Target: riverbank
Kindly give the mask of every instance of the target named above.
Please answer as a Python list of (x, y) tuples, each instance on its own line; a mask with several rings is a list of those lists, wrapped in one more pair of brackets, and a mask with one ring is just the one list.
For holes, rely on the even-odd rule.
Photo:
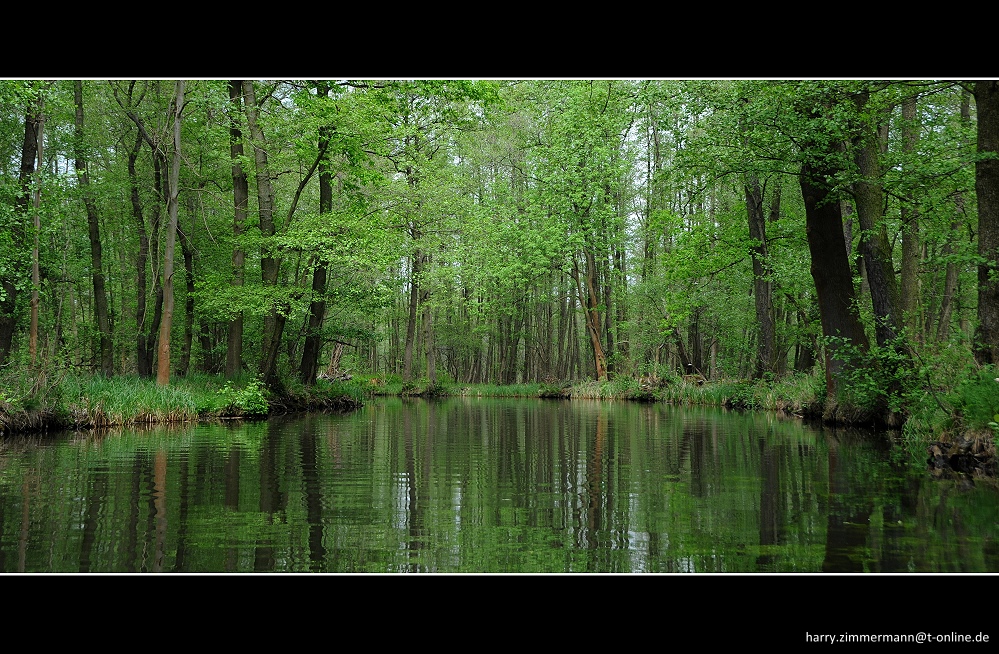
[(448, 396), (483, 397), (533, 397), (557, 399), (615, 399), (648, 402), (660, 402), (676, 405), (706, 405), (748, 410), (769, 410), (804, 417), (821, 416), (822, 408), (820, 398), (824, 392), (820, 378), (810, 375), (792, 375), (775, 382), (730, 380), (707, 382), (702, 376), (693, 376), (665, 378), (643, 378), (619, 377), (609, 381), (585, 381), (573, 383), (524, 383), (508, 385), (439, 383), (431, 385), (425, 380), (406, 383), (396, 380), (371, 377), (362, 381), (362, 385), (376, 395), (416, 396), (423, 397)]
[(269, 390), (255, 377), (246, 375), (230, 381), (220, 376), (199, 374), (173, 379), (168, 386), (158, 386), (154, 380), (131, 376), (105, 377), (74, 374), (49, 375), (40, 373), (33, 377), (7, 377), (0, 387), (0, 436), (16, 433), (223, 419), (262, 419), (274, 414), (313, 410), (344, 411), (360, 408), (365, 394), (358, 383), (319, 381), (311, 387), (296, 383), (287, 383), (278, 391)]
[[(0, 434), (228, 419), (263, 419), (270, 415), (308, 411), (347, 411), (362, 407), (366, 395), (418, 396), (509, 397), (568, 399), (613, 399), (686, 406), (703, 405), (745, 410), (770, 411), (787, 416), (820, 420), (826, 391), (820, 374), (793, 374), (774, 380), (726, 380), (708, 381), (699, 376), (660, 378), (618, 378), (603, 382), (549, 383), (526, 383), (510, 385), (403, 382), (397, 378), (360, 376), (348, 381), (331, 382), (320, 378), (311, 388), (296, 381), (285, 382), (279, 390), (268, 389), (255, 377), (248, 375), (232, 380), (202, 373), (175, 379), (166, 387), (136, 376), (104, 377), (66, 373), (51, 376), (41, 372), (34, 377), (6, 377), (0, 385)], [(997, 475), (996, 438), (999, 428), (999, 381), (992, 366), (966, 373), (950, 388), (916, 388), (901, 396), (900, 413), (906, 420), (891, 442), (911, 460), (927, 462), (936, 474)]]

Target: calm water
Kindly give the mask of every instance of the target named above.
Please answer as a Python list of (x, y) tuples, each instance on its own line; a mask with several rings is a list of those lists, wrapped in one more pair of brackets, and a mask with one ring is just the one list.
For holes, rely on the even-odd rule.
[(879, 440), (861, 432), (813, 428), (771, 416), (618, 402), (476, 399), (458, 398), (432, 402), (393, 398), (372, 400), (361, 410), (346, 416), (313, 415), (273, 419), (264, 423), (190, 426), (4, 441), (0, 445), (0, 571), (18, 572), (999, 572), (999, 492), (984, 483), (971, 488), (931, 479), (925, 469), (894, 464)]

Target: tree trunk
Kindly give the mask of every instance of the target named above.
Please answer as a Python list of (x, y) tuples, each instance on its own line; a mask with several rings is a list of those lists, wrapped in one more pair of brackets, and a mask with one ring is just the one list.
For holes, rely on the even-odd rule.
[(619, 284), (618, 293), (618, 300), (616, 304), (617, 314), (617, 322), (615, 326), (617, 333), (617, 344), (619, 360), (625, 372), (632, 372), (630, 346), (630, 335), (627, 331), (628, 318), (627, 305), (628, 291), (627, 286), (626, 255), (623, 247), (615, 247), (614, 258), (614, 265), (616, 278)]
[(195, 287), (194, 280), (194, 249), (187, 234), (178, 226), (178, 231), (184, 264), (186, 289), (185, 308), (185, 317), (184, 332), (182, 342), (181, 355), (177, 368), (177, 376), (187, 376), (189, 370), (192, 352), (194, 324), (195, 319), (194, 302)]
[[(148, 321), (147, 296), (147, 263), (159, 261), (159, 232), (163, 205), (169, 193), (163, 178), (163, 171), (167, 164), (166, 157), (159, 141), (159, 136), (150, 134), (141, 118), (133, 108), (134, 82), (128, 86), (128, 103), (123, 102), (114, 88), (116, 99), (137, 128), (136, 142), (129, 154), (127, 166), (130, 185), (132, 211), (137, 227), (140, 245), (136, 262), (137, 274), (137, 297), (136, 330), (137, 369), (140, 376), (152, 377), (157, 335), (161, 324), (164, 298), (161, 275), (154, 275), (153, 290), (153, 317)], [(153, 188), (156, 198), (150, 220), (149, 233), (153, 234), (151, 241), (147, 234), (137, 175), (135, 166), (143, 140), (150, 146), (154, 177)]]
[(437, 385), (437, 372), (435, 340), (432, 309), (431, 305), (424, 300), (422, 324), (424, 331), (423, 343), (424, 343), (428, 383), (431, 387)]
[[(273, 289), (277, 284), (281, 261), (273, 255), (273, 244), (271, 240), (276, 231), (273, 216), (274, 198), (267, 153), (264, 147), (264, 135), (258, 119), (258, 110), (253, 80), (242, 80), (244, 106), (253, 147), (257, 186), (259, 226), (264, 242), (261, 248), (261, 278), (265, 289)], [(264, 331), (262, 341), (262, 356), (260, 373), (268, 387), (278, 383), (277, 370), (277, 360), (280, 343), (286, 318), (276, 298), (271, 298), (271, 309), (264, 319)]]
[(74, 83), (75, 115), (75, 166), (86, 209), (91, 250), (92, 282), (94, 294), (95, 314), (99, 339), (99, 357), (101, 374), (107, 377), (112, 376), (114, 371), (113, 348), (113, 339), (109, 317), (108, 302), (103, 271), (102, 254), (97, 207), (91, 190), (84, 145), (84, 116), (82, 90), (82, 81), (77, 79)]
[(327, 280), (327, 267), (325, 262), (317, 261), (314, 269), (311, 289), (313, 298), (310, 303), (310, 307), (306, 335), (303, 347), (301, 363), (299, 371), (300, 378), (307, 386), (315, 383), (322, 347), (322, 330), (326, 309), (325, 297)]
[(701, 374), (703, 369), (703, 357), (702, 340), (700, 332), (700, 318), (703, 311), (703, 306), (699, 306), (694, 308), (691, 314), (688, 329), (688, 350), (689, 360), (688, 367), (685, 374)]
[(592, 251), (585, 251), (584, 256), (586, 265), (585, 274), (585, 283), (586, 289), (584, 294), (579, 267), (575, 260), (573, 264), (573, 276), (576, 282), (579, 301), (584, 310), (585, 327), (589, 338), (594, 364), (594, 376), (597, 381), (605, 381), (607, 377), (607, 365), (601, 337), (601, 320), (599, 312), (599, 298), (597, 288), (597, 274), (595, 257)]
[[(882, 175), (879, 160), (882, 141), (887, 139), (887, 129), (880, 125), (870, 126), (865, 124), (861, 127), (862, 133), (855, 141), (855, 160), (862, 178), (853, 185), (859, 223), (862, 230), (861, 245), (868, 282), (870, 287), (875, 324), (875, 332), (878, 345), (883, 347), (896, 338), (901, 322), (901, 304), (888, 241), (886, 228), (883, 221), (884, 196), (881, 180)], [(855, 101), (859, 110), (863, 111), (867, 107), (868, 93), (857, 94)]]
[[(326, 309), (325, 295), (327, 280), (327, 266), (325, 261), (320, 258), (316, 263), (312, 283), (312, 299), (310, 306), (307, 331), (303, 349), (299, 374), (304, 384), (311, 385), (315, 382), (322, 345), (322, 330)], [(332, 210), (332, 176), (328, 159), (320, 163), (319, 185), (320, 189), (319, 210), (321, 215), (328, 215)], [(324, 125), (319, 128), (319, 149), (324, 152), (329, 146), (331, 126)], [(329, 85), (325, 82), (318, 82), (315, 87), (319, 96), (329, 97)]]
[(843, 348), (852, 346), (864, 352), (868, 346), (867, 338), (855, 310), (856, 304), (852, 275), (847, 257), (840, 205), (830, 194), (825, 180), (834, 178), (835, 170), (815, 167), (807, 162), (802, 165), (800, 181), (806, 212), (806, 230), (811, 258), (811, 272), (815, 285), (823, 333), (828, 338), (838, 339), (827, 344), (825, 348), (825, 369), (827, 394), (823, 420), (835, 422), (844, 418), (839, 402), (843, 386), (843, 376), (852, 362)]
[[(32, 177), (34, 173), (38, 146), (38, 124), (41, 119), (41, 114), (33, 102), (26, 111), (24, 125), (24, 138), (22, 146), (19, 179), (21, 192), (15, 201), (15, 218), (11, 236), (14, 248), (19, 249), (27, 246), (27, 231), (24, 226), (30, 204)], [(16, 312), (19, 276), (7, 268), (0, 280), (1, 291), (0, 296), (0, 366), (5, 363), (11, 351), (17, 316)]]
[(169, 179), (168, 224), (164, 253), (163, 276), (164, 308), (159, 334), (157, 376), (157, 384), (163, 386), (168, 385), (170, 377), (170, 338), (174, 305), (173, 273), (174, 269), (174, 253), (177, 234), (179, 181), (181, 157), (181, 113), (183, 109), (185, 81), (180, 79), (176, 84), (175, 98), (174, 102), (173, 143), (174, 148), (172, 165)]
[[(950, 236), (941, 249), (941, 253), (947, 260), (944, 283), (944, 289), (942, 297), (936, 334), (936, 340), (941, 343), (949, 338), (952, 309), (957, 291), (959, 278), (958, 264), (949, 258), (954, 252), (951, 238), (960, 231), (962, 218), (965, 212), (965, 199), (963, 193), (959, 191), (955, 196), (955, 202), (957, 214), (951, 224)], [(962, 94), (960, 113), (960, 118), (962, 126), (970, 125), (970, 93), (965, 90)]]
[(766, 220), (763, 207), (763, 192), (756, 174), (749, 174), (745, 183), (745, 194), (750, 238), (754, 241), (751, 251), (754, 278), (753, 283), (756, 315), (759, 331), (759, 347), (754, 372), (754, 379), (760, 378), (766, 373), (777, 374), (776, 334), (772, 296), (772, 284), (769, 279), (768, 262), (768, 246), (766, 232)]
[(422, 254), (418, 249), (412, 257), (409, 306), (404, 351), (404, 360), (403, 381), (413, 381), (413, 352), (416, 333), (416, 326), (420, 293), (420, 275), (422, 271)]
[[(919, 313), (921, 307), (918, 271), (921, 248), (919, 230), (919, 215), (911, 192), (909, 192), (900, 209), (902, 226), (902, 248), (900, 296), (903, 319), (909, 337), (921, 343), (923, 338)], [(917, 120), (917, 97), (913, 95), (904, 99), (902, 105), (902, 152), (911, 158), (915, 155), (919, 134)]]
[[(29, 357), (31, 366), (34, 367), (37, 363), (38, 336), (39, 326), (39, 291), (40, 287), (39, 250), (40, 220), (40, 190), (41, 182), (40, 178), (35, 180), (33, 195), (33, 228), (32, 273), (32, 290), (30, 308), (29, 346)], [(37, 109), (38, 118), (36, 139), (37, 145), (37, 160), (36, 171), (40, 171), (43, 165), (44, 131), (44, 96), (39, 93)]]
[(999, 280), (996, 276), (999, 271), (999, 169), (999, 81), (977, 81), (974, 86), (978, 120), (976, 174), (975, 188), (978, 202), (978, 253), (982, 262), (978, 266), (978, 326), (975, 338), (975, 359), (981, 365), (999, 363)]
[[(232, 252), (233, 286), (240, 289), (244, 284), (244, 270), (245, 254), (240, 243), (247, 215), (249, 194), (248, 179), (241, 163), (244, 152), (239, 117), (242, 107), (242, 80), (229, 80), (230, 110), (230, 150), (234, 208), (233, 235), (236, 242)], [(243, 324), (243, 313), (240, 309), (229, 323), (227, 331), (227, 342), (225, 376), (232, 379), (242, 371)]]

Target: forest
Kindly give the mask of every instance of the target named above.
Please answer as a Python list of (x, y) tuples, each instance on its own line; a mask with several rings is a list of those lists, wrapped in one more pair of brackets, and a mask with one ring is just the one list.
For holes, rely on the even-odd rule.
[(6, 80), (0, 87), (0, 417), (66, 405), (93, 380), (130, 380), (163, 389), (199, 378), (221, 397), (272, 397), (329, 381), (427, 394), (484, 385), (534, 384), (541, 391), (609, 383), (624, 396), (708, 398), (750, 408), (789, 408), (834, 423), (876, 423), (918, 429), (927, 443), (945, 432), (982, 434), (987, 448), (999, 426), (999, 278), (999, 85), (989, 80), (159, 80)]

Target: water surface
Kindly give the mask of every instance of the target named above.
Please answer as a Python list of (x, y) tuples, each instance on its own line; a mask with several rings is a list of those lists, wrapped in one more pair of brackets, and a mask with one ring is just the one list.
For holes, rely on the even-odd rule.
[(893, 463), (882, 438), (863, 432), (818, 428), (770, 415), (606, 401), (454, 398), (436, 401), (383, 398), (347, 416), (313, 414), (252, 423), (171, 426), (148, 430), (6, 439), (0, 450), (0, 570), (7, 572), (635, 572), (999, 572), (999, 497), (994, 486), (981, 483), (969, 488), (931, 478), (923, 467)]

